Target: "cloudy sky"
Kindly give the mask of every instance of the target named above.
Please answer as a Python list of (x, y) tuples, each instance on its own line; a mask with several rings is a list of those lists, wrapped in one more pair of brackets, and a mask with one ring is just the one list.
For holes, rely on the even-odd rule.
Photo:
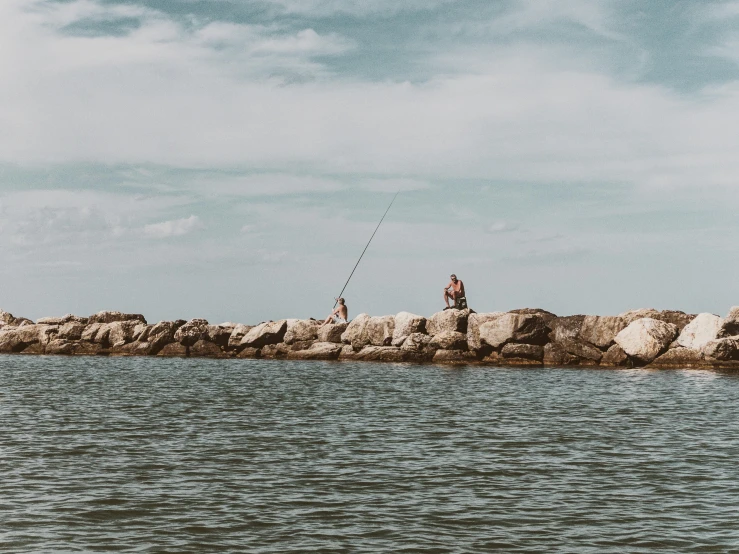
[(394, 192), (401, 192), (345, 294), (352, 313), (384, 314), (407, 310), (428, 315), (443, 307), (440, 290), (454, 271), (465, 281), (471, 306), (479, 312), (538, 306), (560, 313), (618, 313), (638, 306), (724, 313), (739, 302), (739, 1), (661, 0), (1, 0), (0, 15), (0, 308), (28, 317), (117, 309), (145, 314), (150, 321), (179, 317), (254, 322), (269, 318), (325, 316)]

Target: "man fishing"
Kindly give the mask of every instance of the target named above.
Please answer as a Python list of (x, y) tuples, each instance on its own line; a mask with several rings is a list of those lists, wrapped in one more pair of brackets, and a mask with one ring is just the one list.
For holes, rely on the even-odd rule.
[(338, 305), (320, 326), (331, 323), (348, 323), (348, 309), (345, 303), (344, 298), (337, 298)]
[[(446, 310), (456, 306), (459, 299), (465, 298), (465, 294), (464, 283), (458, 279), (456, 275), (452, 273), (450, 283), (444, 287), (444, 299), (446, 303)], [(450, 299), (454, 304), (454, 306), (450, 306)]]

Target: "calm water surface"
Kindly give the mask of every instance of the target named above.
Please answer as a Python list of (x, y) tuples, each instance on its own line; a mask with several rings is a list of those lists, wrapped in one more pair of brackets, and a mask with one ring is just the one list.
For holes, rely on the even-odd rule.
[(739, 552), (739, 375), (699, 371), (518, 370), (354, 363), (126, 359), (0, 356), (0, 550), (4, 552), (489, 552)]

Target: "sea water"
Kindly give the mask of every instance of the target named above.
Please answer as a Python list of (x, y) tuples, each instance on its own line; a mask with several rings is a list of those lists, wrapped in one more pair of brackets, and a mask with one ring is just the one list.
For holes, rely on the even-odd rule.
[(131, 358), (0, 356), (0, 552), (571, 552), (739, 552), (739, 375), (705, 371), (510, 369), (396, 364)]

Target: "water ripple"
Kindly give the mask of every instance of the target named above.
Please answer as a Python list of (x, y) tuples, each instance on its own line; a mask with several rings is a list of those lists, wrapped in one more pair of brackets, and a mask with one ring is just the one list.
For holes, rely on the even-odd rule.
[(463, 552), (739, 552), (739, 439), (739, 378), (731, 373), (684, 371), (447, 368), (431, 366), (242, 360), (123, 359), (0, 356), (0, 551), (7, 552)]

